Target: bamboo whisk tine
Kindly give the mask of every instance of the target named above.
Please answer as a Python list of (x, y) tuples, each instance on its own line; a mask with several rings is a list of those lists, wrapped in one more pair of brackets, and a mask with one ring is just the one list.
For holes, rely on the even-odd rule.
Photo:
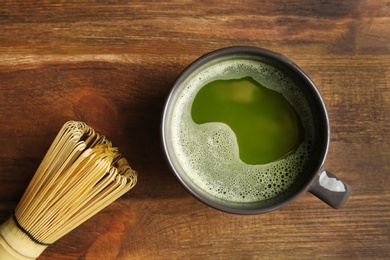
[(134, 187), (137, 181), (137, 173), (131, 168), (126, 159), (122, 158), (117, 149), (103, 136), (98, 134), (89, 126), (82, 122), (69, 121), (62, 127), (42, 161), (11, 217), (0, 226), (0, 259), (35, 259), (49, 246), (91, 217)]

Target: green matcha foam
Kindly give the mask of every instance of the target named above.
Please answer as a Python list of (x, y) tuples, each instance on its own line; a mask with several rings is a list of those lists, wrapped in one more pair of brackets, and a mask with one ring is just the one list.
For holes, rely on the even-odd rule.
[[(282, 72), (269, 65), (256, 61), (242, 59), (231, 61), (224, 61), (204, 69), (186, 83), (182, 90), (178, 93), (172, 113), (171, 126), (173, 148), (179, 163), (188, 176), (197, 186), (211, 195), (223, 200), (235, 202), (255, 202), (276, 196), (288, 188), (303, 170), (309, 161), (314, 135), (312, 121), (312, 115), (304, 96), (292, 80)], [(223, 79), (238, 79), (248, 75), (260, 84), (282, 94), (287, 101), (291, 104), (300, 116), (304, 130), (303, 140), (294, 153), (287, 156), (280, 160), (262, 165), (250, 165), (241, 161), (235, 134), (226, 124), (213, 122), (199, 125), (194, 122), (191, 117), (191, 109), (192, 103), (199, 89), (211, 81)]]

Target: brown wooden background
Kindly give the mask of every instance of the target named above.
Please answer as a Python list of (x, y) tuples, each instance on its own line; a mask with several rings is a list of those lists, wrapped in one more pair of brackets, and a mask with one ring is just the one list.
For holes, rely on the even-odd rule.
[[(390, 257), (390, 120), (390, 2), (386, 0), (353, 0), (347, 1), (278, 0), (268, 1), (0, 1), (0, 221), (4, 221), (13, 210), (57, 132), (66, 120), (83, 120), (112, 139), (139, 174), (139, 184), (129, 193), (59, 241), (57, 246), (47, 249), (40, 259), (323, 259), (384, 259)], [(327, 105), (331, 122), (331, 144), (326, 167), (349, 184), (354, 191), (343, 209), (333, 210), (310, 194), (305, 194), (291, 205), (269, 214), (250, 216), (233, 215), (217, 211), (202, 204), (186, 193), (165, 164), (159, 141), (159, 126), (163, 104), (175, 78), (189, 63), (206, 52), (231, 45), (254, 45), (282, 53), (300, 65), (317, 84)]]

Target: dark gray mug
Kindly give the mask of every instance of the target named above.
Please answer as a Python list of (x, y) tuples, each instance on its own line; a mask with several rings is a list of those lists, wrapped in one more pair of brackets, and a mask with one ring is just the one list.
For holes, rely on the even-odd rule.
[[(255, 214), (268, 212), (277, 209), (290, 203), (308, 190), (333, 208), (340, 208), (348, 198), (350, 189), (346, 184), (327, 171), (323, 167), (328, 150), (330, 138), (329, 120), (325, 105), (318, 90), (312, 80), (295, 64), (284, 56), (261, 48), (245, 46), (238, 46), (216, 50), (201, 57), (188, 66), (177, 78), (169, 95), (164, 109), (161, 128), (163, 149), (169, 165), (182, 185), (196, 198), (210, 206), (226, 212), (242, 214)], [(192, 137), (197, 134), (191, 130), (192, 126), (197, 127), (191, 120), (190, 114), (186, 109), (191, 107), (193, 100), (186, 96), (191, 96), (195, 85), (201, 85), (216, 79), (223, 78), (242, 73), (241, 77), (247, 76), (247, 72), (255, 77), (263, 72), (267, 80), (272, 81), (275, 73), (279, 76), (288, 77), (280, 81), (282, 85), (278, 87), (282, 93), (285, 82), (292, 82), (294, 89), (289, 90), (295, 98), (299, 97), (304, 100), (308, 112), (313, 140), (306, 160), (295, 178), (286, 189), (280, 191), (273, 196), (267, 196), (250, 200), (242, 196), (243, 200), (234, 200), (217, 194), (226, 192), (233, 184), (241, 181), (246, 178), (244, 173), (236, 172), (231, 176), (236, 176), (238, 180), (232, 180), (233, 177), (229, 177), (229, 183), (224, 183), (223, 178), (218, 179), (224, 172), (230, 174), (230, 167), (219, 173), (220, 166), (214, 167), (210, 164), (220, 165), (219, 159), (226, 160), (218, 155), (209, 156), (205, 149), (209, 144), (203, 146), (202, 142), (181, 145), (181, 141), (186, 142), (186, 137)], [(263, 166), (249, 166), (251, 171), (268, 167), (282, 167), (276, 163)], [(207, 168), (197, 168), (196, 163), (202, 164), (204, 160), (208, 162)], [(188, 158), (192, 153), (196, 153), (196, 159)], [(192, 166), (199, 170), (199, 174), (192, 171)], [(209, 191), (218, 186), (218, 193)], [(208, 142), (213, 142), (211, 137), (204, 139)], [(240, 72), (242, 66), (248, 66)], [(207, 174), (213, 177), (208, 180)], [(258, 193), (262, 192), (260, 187)], [(187, 128), (187, 123), (191, 125)]]

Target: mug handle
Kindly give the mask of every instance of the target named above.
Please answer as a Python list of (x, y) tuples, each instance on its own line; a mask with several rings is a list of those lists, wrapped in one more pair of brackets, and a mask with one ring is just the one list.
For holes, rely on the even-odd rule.
[(351, 190), (349, 186), (332, 174), (324, 169), (322, 169), (319, 173), (317, 178), (314, 182), (312, 186), (310, 187), (309, 192), (316, 196), (330, 206), (336, 209), (341, 208), (348, 198), (350, 194)]

